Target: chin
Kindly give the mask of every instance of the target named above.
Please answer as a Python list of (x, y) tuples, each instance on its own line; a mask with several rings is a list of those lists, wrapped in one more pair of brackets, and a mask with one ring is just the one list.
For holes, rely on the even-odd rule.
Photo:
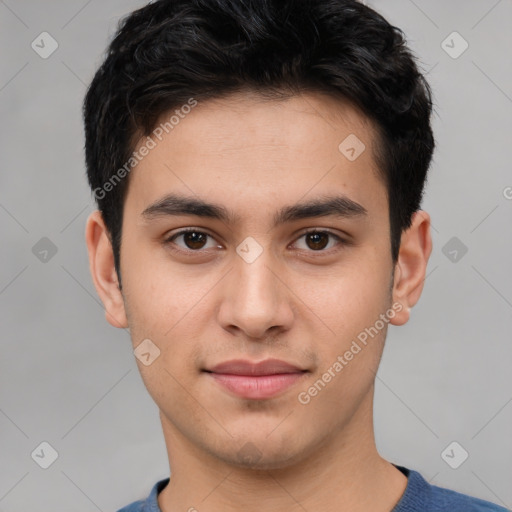
[[(231, 465), (252, 470), (262, 470), (284, 469), (299, 461), (304, 452), (301, 448), (294, 443), (292, 437), (271, 439), (265, 434), (260, 433), (253, 436), (248, 435), (238, 439), (238, 441), (231, 441), (227, 447), (229, 451), (222, 450), (222, 454), (217, 450), (216, 456)], [(231, 449), (237, 446), (240, 447), (234, 451)]]

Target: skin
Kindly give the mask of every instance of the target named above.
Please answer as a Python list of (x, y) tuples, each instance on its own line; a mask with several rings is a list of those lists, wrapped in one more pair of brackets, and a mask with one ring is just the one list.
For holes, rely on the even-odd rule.
[[(267, 101), (247, 92), (198, 104), (132, 171), (124, 209), (121, 255), (122, 293), (119, 289), (109, 237), (99, 211), (91, 213), (85, 232), (93, 281), (106, 309), (106, 318), (114, 327), (129, 327), (134, 348), (148, 338), (160, 349), (160, 354), (148, 367), (136, 360), (146, 387), (159, 408), (172, 477), (157, 499), (163, 512), (194, 510), (201, 512), (260, 511), (391, 511), (406, 489), (407, 477), (379, 455), (375, 444), (372, 414), (375, 378), (384, 345), (388, 323), (306, 405), (298, 401), (299, 392), (307, 391), (350, 346), (357, 336), (395, 305), (395, 316), (388, 321), (397, 327), (408, 322), (410, 309), (419, 300), (432, 247), (429, 214), (420, 210), (413, 215), (411, 228), (403, 232), (399, 260), (392, 265), (386, 188), (377, 171), (372, 149), (376, 139), (372, 123), (347, 103), (319, 93), (304, 93), (283, 101)], [(235, 358), (259, 361), (270, 357), (282, 359), (309, 371), (298, 382), (277, 396), (263, 400), (244, 399), (228, 393), (201, 369)], [(330, 215), (293, 220), (274, 226), (273, 217), (280, 208), (335, 194), (344, 194), (367, 209), (367, 215), (348, 217)], [(237, 214), (233, 223), (191, 215), (162, 215), (146, 219), (141, 213), (170, 192), (218, 204)], [(367, 147), (358, 158), (350, 162), (337, 147), (349, 134), (355, 134)], [(235, 249), (246, 237), (254, 237), (263, 252), (250, 264)], [(209, 235), (199, 243), (184, 236), (165, 242), (187, 226)], [(331, 231), (347, 243), (325, 234), (315, 241), (303, 233), (313, 229)], [(251, 460), (241, 458), (248, 450), (255, 455)]]

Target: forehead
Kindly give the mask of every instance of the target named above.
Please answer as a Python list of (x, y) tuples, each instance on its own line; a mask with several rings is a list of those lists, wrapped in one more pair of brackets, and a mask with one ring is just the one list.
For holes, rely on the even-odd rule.
[[(274, 203), (330, 194), (334, 191), (344, 193), (356, 201), (377, 209), (387, 208), (386, 191), (374, 158), (377, 140), (376, 131), (370, 120), (348, 102), (319, 93), (305, 93), (282, 100), (268, 100), (255, 93), (244, 92), (217, 99), (199, 102), (191, 109), (176, 109), (163, 115), (157, 123), (158, 135), (149, 134), (155, 145), (131, 172), (127, 202), (134, 203), (141, 213), (149, 203), (170, 192), (180, 192), (201, 197), (216, 198), (216, 203), (229, 203), (235, 209), (239, 201), (246, 208), (256, 210)], [(139, 142), (136, 151), (140, 150), (148, 140), (144, 137)]]
[[(354, 134), (370, 149), (374, 142), (377, 134), (373, 124), (362, 112), (345, 99), (333, 97), (323, 93), (306, 92), (283, 99), (270, 99), (256, 92), (246, 91), (233, 94), (226, 97), (199, 102), (189, 113), (178, 116), (172, 114), (181, 110), (179, 107), (162, 115), (155, 129), (168, 127), (162, 137), (168, 139), (167, 135), (173, 134), (181, 153), (192, 152), (198, 155), (215, 152), (220, 153), (242, 151), (258, 145), (265, 146), (277, 153), (284, 154), (284, 149), (291, 150), (295, 155), (316, 156), (310, 154), (313, 148), (328, 149), (337, 158), (339, 154), (338, 140), (340, 136)], [(173, 127), (167, 122), (172, 118)], [(326, 156), (323, 150), (319, 156)]]

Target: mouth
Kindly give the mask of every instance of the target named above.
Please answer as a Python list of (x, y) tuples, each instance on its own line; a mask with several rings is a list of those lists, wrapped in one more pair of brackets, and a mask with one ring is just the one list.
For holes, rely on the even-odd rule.
[(257, 400), (267, 399), (282, 393), (301, 380), (309, 371), (287, 362), (275, 359), (268, 359), (256, 363), (244, 360), (233, 360), (221, 363), (209, 369), (202, 370), (217, 384), (224, 390), (241, 398)]

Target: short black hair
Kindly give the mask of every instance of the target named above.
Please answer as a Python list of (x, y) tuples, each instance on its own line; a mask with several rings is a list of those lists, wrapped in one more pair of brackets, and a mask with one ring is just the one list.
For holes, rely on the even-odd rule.
[(428, 83), (418, 68), (415, 56), (407, 46), (404, 33), (371, 8), (355, 0), (158, 0), (134, 11), (122, 20), (88, 89), (83, 104), (85, 131), (85, 155), (88, 179), (109, 233), (113, 249), (115, 265), (120, 284), (120, 252), (124, 199), (126, 195), (129, 171), (137, 163), (132, 154), (138, 141), (149, 136), (163, 115), (178, 107), (243, 91), (255, 91), (269, 99), (283, 99), (304, 92), (321, 92), (347, 100), (371, 120), (377, 128), (378, 140), (374, 156), (387, 190), (392, 260), (397, 261), (402, 231), (410, 227), (412, 214), (419, 209), (435, 144), (430, 122), (432, 107), (432, 94)]

